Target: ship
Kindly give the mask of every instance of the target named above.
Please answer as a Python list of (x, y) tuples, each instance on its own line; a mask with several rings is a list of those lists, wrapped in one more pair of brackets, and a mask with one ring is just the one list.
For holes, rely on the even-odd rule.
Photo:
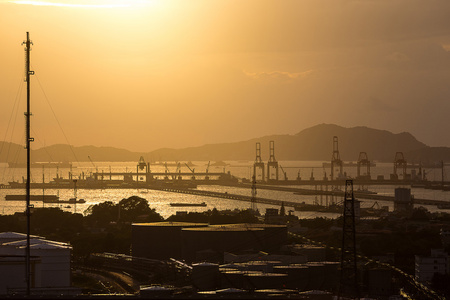
[[(358, 163), (356, 162), (343, 162), (343, 167), (357, 167), (358, 165)], [(327, 168), (331, 167), (331, 162), (323, 162), (322, 165), (322, 167)], [(376, 163), (372, 162), (370, 162), (370, 167), (376, 167)]]
[(82, 204), (86, 202), (84, 199), (69, 198), (71, 199), (67, 200), (46, 200), (42, 201), (45, 203), (60, 204)]
[[(55, 195), (30, 195), (30, 201), (45, 201), (43, 202), (50, 201), (58, 201), (59, 199), (59, 197)], [(25, 201), (26, 199), (26, 195), (6, 195), (5, 198), (6, 201)]]
[[(30, 166), (32, 168), (74, 168), (74, 166), (69, 162), (34, 162), (36, 163), (31, 163)], [(9, 162), (8, 163), (8, 167), (11, 168), (27, 168), (27, 163)]]
[(204, 202), (200, 203), (170, 203), (170, 206), (179, 207), (204, 207), (208, 205)]

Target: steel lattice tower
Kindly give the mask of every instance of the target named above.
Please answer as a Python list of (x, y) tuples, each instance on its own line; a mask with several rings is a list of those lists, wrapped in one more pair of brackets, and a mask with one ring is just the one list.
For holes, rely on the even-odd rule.
[(357, 272), (356, 240), (355, 211), (355, 201), (353, 191), (353, 180), (346, 180), (344, 205), (343, 222), (342, 251), (341, 249), (341, 273), (339, 291), (339, 298), (344, 297), (358, 298), (359, 294), (359, 290)]

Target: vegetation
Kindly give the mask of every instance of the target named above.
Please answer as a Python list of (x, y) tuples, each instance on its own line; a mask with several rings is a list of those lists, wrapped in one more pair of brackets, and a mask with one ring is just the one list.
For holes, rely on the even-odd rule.
[[(150, 208), (147, 200), (135, 196), (121, 200), (117, 203), (106, 201), (89, 207), (83, 214), (66, 212), (58, 208), (35, 208), (32, 217), (32, 234), (59, 241), (69, 242), (73, 247), (73, 253), (75, 261), (81, 261), (92, 253), (107, 252), (129, 254), (131, 245), (131, 223), (136, 222), (149, 222), (172, 221), (217, 224), (242, 223), (252, 223), (259, 222), (261, 218), (250, 210), (230, 210), (220, 211), (214, 209), (199, 213), (195, 212), (172, 215), (165, 220), (154, 209)], [(391, 214), (385, 218), (369, 220), (361, 220), (357, 222), (357, 235), (358, 251), (362, 254), (369, 257), (380, 256), (388, 256), (393, 258), (393, 262), (396, 266), (410, 274), (414, 274), (414, 255), (428, 255), (431, 248), (443, 248), (439, 234), (439, 230), (444, 227), (450, 227), (450, 215), (445, 213), (430, 213), (426, 209), (418, 207), (408, 214)], [(291, 222), (289, 226), (297, 224), (302, 231), (302, 235), (312, 240), (322, 242), (329, 246), (341, 247), (342, 233), (342, 218), (332, 219), (322, 218), (293, 220), (285, 219)], [(0, 231), (9, 231), (26, 232), (26, 221), (23, 212), (13, 215), (0, 215)], [(444, 282), (447, 278), (437, 276), (433, 283), (436, 289), (444, 290)], [(338, 253), (328, 253), (333, 256), (338, 257)], [(300, 242), (295, 239), (290, 242)]]

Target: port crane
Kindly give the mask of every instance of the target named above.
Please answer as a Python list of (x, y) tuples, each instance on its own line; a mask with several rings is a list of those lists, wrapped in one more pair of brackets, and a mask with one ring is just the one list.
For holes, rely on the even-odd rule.
[(96, 165), (94, 163), (89, 155), (88, 154), (88, 158), (91, 163), (96, 170), (97, 174), (98, 173), (98, 169)]
[(288, 180), (286, 171), (285, 171), (281, 165), (279, 165), (284, 176), (284, 180), (287, 181)]
[(169, 168), (168, 170), (167, 162), (164, 163), (165, 169), (165, 175), (164, 179), (167, 180), (169, 180), (168, 175), (169, 172), (170, 174)]
[[(175, 173), (182, 173), (181, 172), (181, 165), (178, 161), (177, 164), (177, 165)], [(179, 174), (178, 179), (178, 180), (182, 180), (182, 176)]]
[(195, 168), (191, 169), (189, 165), (186, 163), (185, 164), (190, 171), (191, 171), (193, 175), (192, 176), (192, 180), (195, 180)]

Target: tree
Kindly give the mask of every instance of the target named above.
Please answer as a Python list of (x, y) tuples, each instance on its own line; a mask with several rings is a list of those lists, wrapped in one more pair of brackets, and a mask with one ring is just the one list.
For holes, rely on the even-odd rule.
[(101, 203), (89, 206), (84, 213), (90, 220), (98, 224), (103, 225), (109, 224), (110, 222), (117, 221), (119, 216), (119, 211), (117, 205), (111, 201), (106, 201)]
[(118, 204), (119, 213), (120, 217), (119, 220), (125, 222), (130, 222), (139, 220), (140, 221), (163, 221), (163, 219), (155, 210), (150, 208), (147, 200), (143, 198), (136, 196), (132, 196), (121, 200)]

